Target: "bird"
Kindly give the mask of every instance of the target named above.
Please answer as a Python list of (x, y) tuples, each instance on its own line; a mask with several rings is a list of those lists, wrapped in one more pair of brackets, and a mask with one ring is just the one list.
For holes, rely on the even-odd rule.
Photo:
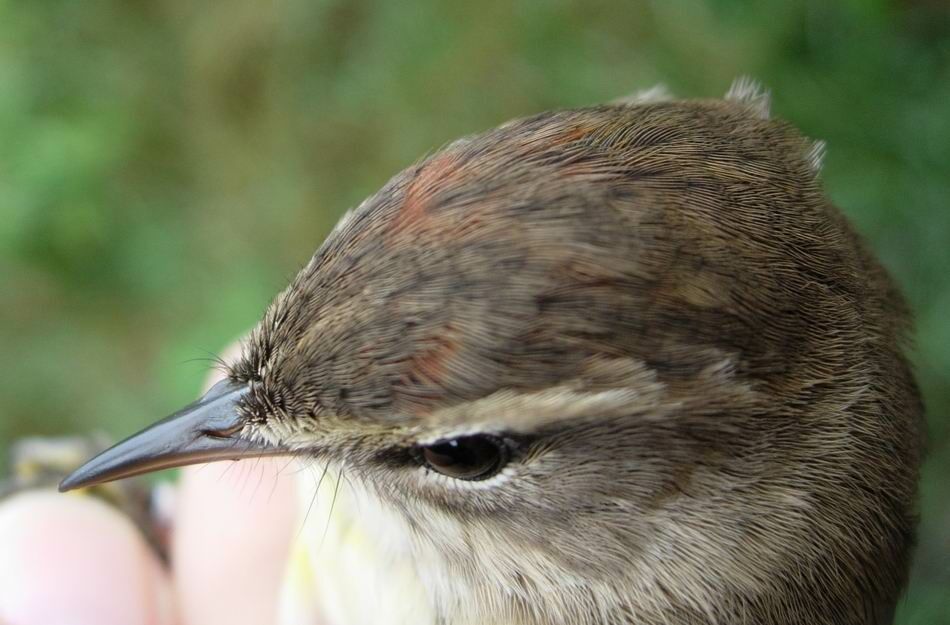
[(280, 454), (323, 468), (333, 498), (348, 520), (322, 530), (321, 545), (351, 531), (372, 548), (369, 568), (350, 569), (367, 605), (388, 592), (388, 604), (342, 624), (497, 625), (884, 625), (890, 623), (907, 579), (915, 534), (923, 409), (907, 354), (913, 332), (910, 312), (893, 280), (821, 186), (823, 147), (771, 113), (769, 93), (752, 80), (739, 79), (722, 98), (676, 99), (660, 88), (601, 105), (542, 113), (457, 140), (412, 165), (347, 214), (267, 310), (223, 379), (196, 402), (95, 457), (60, 484), (66, 490), (185, 464)]

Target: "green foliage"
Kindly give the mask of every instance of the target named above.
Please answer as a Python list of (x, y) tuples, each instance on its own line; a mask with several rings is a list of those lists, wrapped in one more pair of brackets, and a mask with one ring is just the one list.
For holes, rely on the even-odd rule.
[(112, 0), (20, 2), (0, 0), (0, 395), (0, 442), (31, 433), (54, 434), (103, 428), (116, 436), (129, 433), (196, 394), (209, 356), (250, 327), (272, 296), (315, 249), (339, 215), (416, 158), (453, 138), (544, 109), (601, 102), (662, 81), (683, 96), (721, 95), (736, 75), (753, 75), (773, 89), (776, 112), (830, 146), (824, 176), (830, 196), (850, 215), (904, 287), (918, 318), (919, 338), (915, 357), (930, 419), (930, 454), (923, 485), (923, 527), (914, 580), (898, 621), (907, 624), (950, 622), (950, 504), (945, 481), (950, 472), (950, 279), (950, 174), (950, 8), (938, 0), (770, 0), (765, 2), (660, 0), (649, 2), (485, 0), (471, 3), (303, 0), (206, 2)]

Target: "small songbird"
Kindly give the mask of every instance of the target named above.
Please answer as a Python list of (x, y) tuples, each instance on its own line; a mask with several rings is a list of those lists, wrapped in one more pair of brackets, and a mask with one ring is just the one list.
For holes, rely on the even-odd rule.
[[(61, 483), (69, 489), (184, 464), (284, 453), (328, 469), (352, 530), (371, 544), (372, 564), (345, 574), (359, 575), (365, 607), (331, 619), (336, 624), (517, 625), (883, 625), (889, 623), (906, 578), (914, 534), (922, 407), (904, 349), (910, 325), (904, 302), (885, 272), (823, 192), (818, 178), (823, 147), (770, 116), (767, 94), (743, 79), (721, 100), (673, 100), (656, 91), (601, 106), (539, 114), (457, 141), (401, 173), (346, 216), (263, 317), (227, 376), (197, 402), (96, 457)], [(340, 573), (318, 571), (332, 588)], [(334, 528), (322, 536), (331, 543), (343, 536)]]

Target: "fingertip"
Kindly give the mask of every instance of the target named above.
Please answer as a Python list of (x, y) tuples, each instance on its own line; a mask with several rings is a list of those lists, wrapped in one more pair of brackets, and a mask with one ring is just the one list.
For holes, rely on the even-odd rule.
[(166, 575), (132, 522), (104, 503), (85, 495), (60, 495), (50, 491), (31, 491), (13, 497), (0, 504), (0, 621), (6, 625), (45, 625), (53, 622), (73, 625), (170, 625), (174, 620), (172, 599)]
[(280, 589), (296, 521), (295, 484), (286, 459), (261, 459), (233, 463), (225, 462), (184, 469), (178, 493), (173, 548), (174, 583), (184, 623), (198, 625), (238, 625), (274, 622)]

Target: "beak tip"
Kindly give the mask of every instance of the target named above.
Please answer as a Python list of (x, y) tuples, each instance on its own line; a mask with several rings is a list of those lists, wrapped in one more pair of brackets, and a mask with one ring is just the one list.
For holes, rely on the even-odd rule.
[(61, 494), (84, 486), (83, 481), (77, 474), (75, 471), (64, 478), (58, 485), (58, 490)]
[(237, 432), (241, 423), (240, 402), (249, 389), (245, 386), (237, 386), (227, 380), (215, 386), (201, 399), (172, 415), (100, 453), (65, 477), (59, 484), (59, 491), (64, 492), (164, 469), (221, 460), (234, 460), (242, 458), (286, 454), (287, 450), (279, 446), (271, 446), (244, 441), (232, 435)]

